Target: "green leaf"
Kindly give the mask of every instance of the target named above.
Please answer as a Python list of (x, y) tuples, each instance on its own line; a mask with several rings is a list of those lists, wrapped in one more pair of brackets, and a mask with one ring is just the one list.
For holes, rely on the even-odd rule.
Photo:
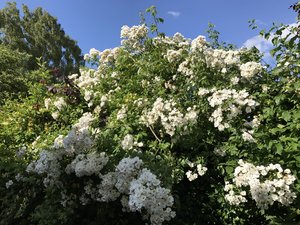
[(282, 114), (282, 118), (287, 122), (291, 120), (291, 113), (287, 111), (284, 111)]
[(158, 18), (158, 20), (160, 23), (164, 23), (164, 19), (162, 18)]
[(283, 147), (281, 143), (276, 143), (275, 145), (276, 149), (276, 153), (279, 155), (281, 155), (283, 150)]
[(300, 156), (294, 156), (294, 158), (299, 164), (300, 162)]
[(232, 174), (234, 169), (232, 166), (226, 166), (225, 169), (227, 174)]

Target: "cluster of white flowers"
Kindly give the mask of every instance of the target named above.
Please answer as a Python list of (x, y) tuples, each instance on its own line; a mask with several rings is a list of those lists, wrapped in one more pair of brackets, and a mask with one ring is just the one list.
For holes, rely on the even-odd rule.
[(35, 161), (31, 162), (27, 167), (26, 172), (33, 172), (39, 174), (46, 174), (47, 176), (44, 180), (45, 186), (54, 185), (58, 179), (61, 173), (61, 166), (59, 162), (64, 155), (72, 155), (75, 153), (80, 153), (86, 150), (91, 148), (93, 141), (91, 138), (88, 130), (89, 124), (93, 119), (92, 114), (86, 112), (72, 128), (66, 136), (59, 135), (55, 140), (51, 150), (45, 150), (41, 151), (39, 158)]
[(250, 122), (246, 121), (244, 124), (244, 126), (252, 128), (256, 128), (259, 127), (260, 123), (260, 121), (258, 117), (259, 116), (253, 116), (253, 118)]
[(117, 182), (117, 177), (118, 173), (114, 172), (108, 172), (108, 173), (98, 176), (101, 178), (101, 182), (96, 188), (95, 200), (102, 202), (108, 202), (117, 200), (121, 194), (115, 187), (115, 185)]
[(158, 37), (153, 39), (154, 45), (161, 46), (167, 48), (166, 52), (163, 56), (171, 63), (183, 61), (179, 65), (177, 69), (178, 72), (190, 78), (190, 82), (195, 76), (195, 67), (199, 62), (204, 63), (209, 67), (218, 70), (224, 74), (228, 72), (230, 67), (234, 66), (235, 68), (240, 70), (240, 74), (238, 76), (231, 78), (231, 83), (235, 85), (239, 83), (240, 79), (249, 80), (254, 76), (260, 73), (263, 69), (262, 64), (255, 62), (248, 62), (244, 64), (241, 64), (241, 60), (240, 58), (243, 53), (244, 49), (236, 50), (230, 50), (216, 49), (210, 48), (204, 36), (199, 36), (193, 40), (187, 39), (183, 37), (180, 33), (176, 33), (173, 37)]
[(165, 57), (170, 63), (181, 61), (179, 60), (182, 59), (183, 50), (181, 49), (179, 50), (167, 50), (167, 55), (166, 53)]
[(262, 65), (260, 63), (254, 62), (247, 62), (247, 63), (240, 65), (241, 77), (242, 77), (248, 80), (255, 76), (256, 75), (260, 72), (262, 71)]
[(79, 119), (78, 124), (77, 122), (63, 139), (62, 141), (65, 152), (69, 154), (78, 153), (82, 152), (88, 149), (93, 145), (93, 141), (91, 138), (89, 131), (89, 125), (94, 119), (91, 113), (84, 113), (82, 117)]
[(121, 143), (121, 147), (125, 150), (130, 150), (134, 148), (132, 147), (142, 147), (143, 145), (143, 143), (141, 142), (134, 141), (134, 139), (132, 135), (128, 134), (124, 137), (124, 138)]
[(243, 134), (242, 132), (242, 138), (244, 141), (251, 142), (255, 142), (255, 138), (254, 140), (253, 135), (254, 131), (252, 130), (242, 130)]
[(129, 193), (130, 182), (138, 175), (140, 170), (142, 169), (143, 161), (137, 157), (133, 157), (135, 158), (126, 158), (122, 159), (116, 167), (117, 179), (115, 186), (119, 192), (126, 194), (130, 194)]
[[(295, 182), (295, 177), (291, 175), (291, 171), (288, 169), (283, 170), (279, 164), (271, 164), (267, 166), (254, 166), (253, 164), (242, 161), (244, 160), (239, 160), (239, 166), (235, 170), (234, 175), (235, 177), (232, 184), (228, 182), (226, 184), (224, 190), (229, 193), (225, 195), (225, 199), (232, 205), (238, 205), (243, 202), (247, 202), (246, 194), (242, 188), (249, 187), (251, 197), (256, 203), (259, 209), (266, 209), (270, 206), (276, 201), (286, 206), (292, 203), (296, 197), (295, 193), (291, 191), (290, 186)], [(238, 192), (239, 194), (235, 193)]]
[(123, 158), (116, 167), (115, 171), (102, 175), (103, 174), (98, 175), (101, 179), (101, 183), (95, 187), (88, 183), (84, 188), (85, 192), (81, 199), (83, 205), (89, 200), (85, 195), (90, 196), (91, 199), (102, 202), (116, 201), (121, 196), (121, 202), (124, 210), (130, 212), (139, 212), (144, 214), (144, 218), (150, 220), (151, 224), (155, 225), (159, 225), (175, 216), (175, 212), (171, 208), (174, 202), (174, 200), (170, 193), (170, 189), (162, 188), (160, 185), (161, 182), (157, 178), (151, 171), (143, 167), (143, 161), (137, 157), (132, 158)]
[(83, 95), (85, 100), (87, 101), (89, 107), (93, 105), (94, 103), (94, 99), (99, 96), (99, 92), (95, 92), (93, 89), (93, 88), (99, 81), (100, 80), (99, 73), (92, 69), (90, 69), (86, 71), (82, 70), (81, 72), (81, 76), (79, 76), (76, 74), (70, 75), (69, 78), (71, 80), (79, 87), (82, 92)]
[(118, 47), (111, 49), (106, 49), (103, 51), (102, 52), (94, 48), (90, 49), (89, 54), (85, 54), (84, 56), (84, 60), (98, 60), (101, 65), (102, 66), (108, 64), (114, 63), (115, 60), (117, 56), (120, 51), (120, 48)]
[(205, 57), (207, 65), (213, 68), (215, 68), (220, 69), (225, 68), (229, 65), (238, 65), (240, 62), (240, 52), (238, 51), (228, 50), (228, 51), (220, 49), (212, 49), (210, 48), (205, 51)]
[(67, 104), (64, 99), (63, 97), (57, 97), (54, 101), (49, 98), (46, 98), (44, 101), (45, 108), (49, 110), (52, 107), (50, 106), (55, 106), (56, 110), (57, 111), (53, 111), (51, 114), (53, 118), (53, 119), (57, 120), (58, 119), (60, 115), (60, 111), (62, 111), (67, 105)]
[(93, 97), (93, 93), (94, 94), (91, 90), (87, 90), (86, 92), (85, 90), (84, 97), (85, 101), (89, 102)]
[(239, 204), (247, 202), (246, 195), (246, 191), (235, 191), (235, 189), (236, 189), (234, 185), (229, 183), (227, 180), (225, 183), (224, 191), (228, 192), (225, 196), (225, 200), (229, 202), (232, 205), (239, 205)]
[(67, 107), (67, 104), (64, 99), (63, 97), (58, 97), (60, 98), (56, 98), (56, 99), (53, 103), (53, 105), (59, 110), (57, 111), (61, 111), (66, 105)]
[(85, 54), (84, 56), (84, 60), (94, 59), (100, 56), (101, 54), (102, 53), (98, 50), (94, 48), (92, 48), (91, 50), (90, 48), (89, 54)]
[(69, 76), (69, 79), (73, 81), (78, 87), (82, 89), (86, 89), (91, 87), (98, 83), (99, 79), (99, 78), (93, 69), (88, 69), (90, 70), (81, 70), (81, 74), (79, 77), (78, 74), (73, 74)]
[(194, 73), (190, 66), (191, 63), (189, 59), (188, 59), (184, 61), (179, 65), (179, 66), (177, 70), (178, 72), (183, 74), (188, 77), (193, 77)]
[(15, 183), (11, 180), (7, 181), (9, 182), (6, 182), (5, 187), (6, 185), (6, 189), (8, 189)]
[(52, 102), (53, 101), (49, 98), (46, 98), (44, 101), (45, 108), (48, 109), (49, 109)]
[(40, 154), (39, 159), (36, 161), (31, 162), (27, 167), (26, 171), (35, 173), (40, 174), (46, 174), (47, 176), (44, 180), (44, 185), (47, 186), (56, 184), (59, 177), (61, 173), (61, 168), (59, 162), (60, 157), (61, 159), (61, 155), (58, 153), (44, 150)]
[(190, 40), (185, 38), (181, 33), (178, 32), (174, 34), (173, 37), (169, 37), (167, 36), (161, 37), (161, 36), (153, 38), (153, 42), (155, 46), (166, 46), (166, 45), (171, 48), (179, 48), (188, 50), (188, 49), (190, 46)]
[(114, 63), (118, 56), (121, 50), (119, 47), (115, 47), (117, 48), (109, 49), (105, 49), (101, 54), (100, 61), (99, 59), (100, 65), (101, 66), (106, 65), (110, 65), (114, 64)]
[(199, 88), (198, 93), (199, 96), (204, 96), (216, 90), (214, 89), (210, 90), (205, 88)]
[(65, 170), (67, 174), (69, 174), (73, 172), (75, 172), (76, 176), (79, 177), (85, 176), (98, 175), (102, 169), (108, 162), (108, 158), (104, 152), (99, 153), (95, 152), (90, 152), (92, 153), (85, 154), (81, 154), (77, 155), (75, 159), (68, 165), (67, 166)]
[(128, 27), (129, 26), (125, 25), (121, 28), (121, 38), (124, 39), (120, 42), (123, 46), (127, 46), (133, 49), (137, 50), (141, 50), (143, 47), (143, 40), (147, 37), (148, 33), (148, 29), (145, 25)]
[(175, 212), (170, 208), (173, 204), (174, 200), (170, 194), (170, 190), (160, 186), (160, 182), (155, 175), (148, 170), (144, 168), (140, 173), (137, 179), (134, 179), (130, 184), (129, 197), (128, 204), (130, 211), (137, 211), (141, 212), (144, 208), (145, 209), (152, 225), (161, 225), (164, 221), (168, 221), (175, 217)]
[(51, 113), (51, 117), (52, 116), (54, 120), (56, 120), (60, 117), (60, 113), (58, 111), (54, 111), (56, 112)]
[[(170, 190), (160, 186), (160, 182), (155, 175), (145, 168), (143, 168), (143, 161), (137, 157), (122, 159), (116, 167), (114, 171), (103, 174), (102, 170), (107, 164), (109, 160), (107, 155), (103, 152), (99, 153), (91, 149), (93, 141), (89, 133), (89, 128), (90, 124), (94, 119), (91, 113), (85, 113), (73, 127), (66, 136), (60, 135), (55, 139), (52, 149), (42, 151), (38, 159), (28, 165), (27, 172), (32, 172), (46, 176), (44, 179), (44, 186), (57, 185), (60, 187), (64, 184), (59, 180), (64, 172), (67, 176), (74, 172), (77, 177), (81, 177), (94, 175), (100, 177), (100, 183), (96, 184), (90, 179), (84, 185), (84, 191), (82, 195), (74, 199), (79, 199), (82, 205), (86, 204), (91, 200), (103, 202), (116, 201), (121, 195), (121, 200), (124, 210), (131, 212), (139, 212), (143, 214), (145, 219), (149, 219), (153, 225), (159, 225), (175, 216), (175, 212), (171, 210), (174, 200), (170, 193)], [(135, 146), (139, 147), (143, 144), (135, 141), (132, 135), (127, 134), (121, 144), (124, 149), (130, 149)], [(73, 198), (72, 196), (67, 196), (65, 192), (62, 196), (61, 202), (65, 207), (68, 201)], [(64, 167), (62, 161), (64, 157), (74, 157), (68, 165)], [(6, 186), (9, 187), (12, 182), (8, 182)]]
[(194, 51), (202, 51), (206, 49), (207, 49), (207, 44), (205, 36), (199, 35), (198, 37), (194, 39), (191, 43), (191, 50)]
[(237, 85), (239, 83), (240, 79), (237, 77), (232, 77), (231, 80), (230, 80), (233, 85)]
[(189, 108), (188, 107), (187, 112), (185, 115), (176, 108), (176, 104), (174, 100), (165, 100), (165, 101), (161, 98), (157, 98), (153, 105), (152, 110), (144, 112), (140, 119), (141, 123), (147, 126), (152, 126), (160, 120), (161, 124), (163, 127), (166, 133), (173, 137), (177, 128), (182, 128), (186, 129), (188, 124), (193, 124), (197, 122), (198, 114), (195, 108), (197, 107)]
[[(248, 92), (244, 90), (238, 91), (234, 89), (222, 89), (220, 90), (212, 90), (213, 94), (209, 97), (208, 96), (208, 101), (210, 106), (216, 108), (209, 119), (212, 122), (214, 122), (214, 126), (219, 130), (222, 131), (226, 128), (229, 128), (231, 120), (235, 118), (239, 115), (243, 113), (243, 108), (246, 113), (251, 113), (259, 104), (250, 96)], [(201, 95), (207, 94), (208, 90), (205, 91), (202, 89), (197, 93)], [(223, 116), (226, 112), (226, 118)]]
[(124, 120), (127, 116), (127, 110), (128, 110), (126, 105), (123, 105), (121, 109), (117, 112), (117, 120), (121, 120), (120, 121)]
[[(198, 174), (199, 176), (203, 176), (207, 171), (207, 167), (203, 166), (202, 164), (198, 164), (196, 167), (197, 168), (197, 172), (192, 172), (194, 171), (188, 170), (186, 173), (186, 175), (189, 181), (192, 181), (198, 178)], [(195, 167), (195, 164), (193, 163), (189, 163), (189, 165), (192, 169), (193, 168)]]

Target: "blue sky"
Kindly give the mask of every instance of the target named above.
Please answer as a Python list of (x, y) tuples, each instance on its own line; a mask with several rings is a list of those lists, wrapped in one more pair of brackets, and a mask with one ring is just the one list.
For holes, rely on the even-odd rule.
[[(297, 0), (193, 0), (15, 0), (20, 8), (22, 3), (27, 5), (32, 9), (40, 6), (57, 18), (59, 22), (67, 33), (78, 42), (84, 53), (88, 52), (90, 48), (94, 48), (102, 50), (119, 46), (120, 42), (120, 28), (124, 25), (130, 26), (140, 24), (139, 12), (144, 10), (152, 5), (156, 5), (159, 16), (165, 19), (165, 23), (160, 26), (160, 31), (164, 32), (168, 35), (172, 35), (177, 32), (182, 33), (185, 37), (194, 38), (199, 35), (206, 35), (207, 23), (211, 22), (216, 25), (216, 29), (221, 33), (221, 40), (234, 44), (240, 47), (245, 43), (258, 45), (264, 49), (270, 48), (269, 43), (263, 41), (257, 37), (258, 31), (252, 31), (248, 26), (248, 19), (256, 19), (261, 28), (266, 28), (271, 26), (272, 22), (290, 24), (295, 22), (296, 14), (288, 7)], [(0, 8), (4, 8), (6, 0), (0, 0)]]

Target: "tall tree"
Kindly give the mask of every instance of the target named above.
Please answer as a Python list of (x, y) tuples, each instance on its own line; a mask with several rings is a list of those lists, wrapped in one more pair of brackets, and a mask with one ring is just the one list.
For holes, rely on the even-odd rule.
[(0, 107), (4, 103), (7, 98), (11, 98), (22, 97), (27, 91), (26, 81), (31, 78), (28, 72), (27, 64), (28, 66), (29, 55), (25, 53), (20, 53), (19, 51), (13, 50), (2, 44), (0, 44)]
[(33, 11), (30, 11), (26, 5), (23, 5), (23, 16), (21, 16), (19, 11), (15, 2), (9, 2), (6, 7), (0, 10), (0, 40), (2, 44), (7, 45), (11, 48), (19, 50), (21, 52), (25, 52), (33, 57), (30, 61), (30, 68), (35, 70), (38, 66), (35, 58), (41, 58), (42, 61), (47, 63), (48, 67), (56, 72), (56, 75), (66, 77), (67, 74), (79, 72), (79, 67), (84, 63), (82, 54), (80, 49), (76, 42), (67, 35), (65, 33), (61, 26), (58, 22), (57, 19), (41, 8), (37, 8)]

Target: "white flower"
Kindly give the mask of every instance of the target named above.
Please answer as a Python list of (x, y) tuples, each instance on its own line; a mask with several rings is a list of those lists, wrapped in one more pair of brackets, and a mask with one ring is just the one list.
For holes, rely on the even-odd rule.
[(105, 95), (103, 95), (100, 100), (101, 101), (100, 106), (101, 107), (103, 107), (106, 103), (108, 101), (108, 97)]
[(191, 181), (192, 181), (198, 178), (198, 174), (197, 173), (193, 173), (193, 172), (189, 170), (189, 171), (186, 172), (186, 176), (190, 182)]
[(56, 107), (60, 112), (67, 104), (64, 99), (65, 98), (60, 97), (56, 99), (57, 100), (53, 102), (53, 105), (56, 106)]
[(200, 176), (202, 176), (206, 173), (207, 169), (206, 167), (205, 167), (200, 164), (198, 164), (197, 167), (197, 171)]
[(186, 130), (187, 125), (192, 125), (197, 122), (198, 114), (196, 110), (195, 111), (196, 106), (190, 107), (185, 115), (176, 108), (176, 103), (173, 99), (164, 101), (162, 98), (157, 98), (153, 105), (152, 110), (144, 112), (140, 119), (140, 123), (147, 125), (148, 127), (154, 124), (159, 121), (168, 135), (173, 136), (175, 135), (176, 130), (180, 128), (185, 128), (182, 130)]
[(231, 83), (234, 85), (238, 84), (239, 80), (239, 78), (238, 77), (235, 77), (231, 78)]
[(100, 55), (101, 53), (101, 52), (94, 48), (93, 48), (91, 49), (90, 49), (89, 53), (90, 57), (96, 57)]
[(198, 93), (199, 96), (203, 96), (211, 92), (207, 89), (203, 88), (199, 88)]
[(227, 70), (226, 68), (222, 68), (221, 73), (225, 73), (224, 74), (228, 71)]
[(179, 51), (173, 50), (167, 50), (167, 52), (166, 56), (165, 56), (170, 63), (177, 62), (182, 58), (182, 50), (177, 50)]
[(262, 65), (260, 63), (252, 62), (248, 62), (246, 63), (241, 65), (240, 68), (241, 72), (241, 76), (248, 80), (255, 76), (257, 74), (261, 71), (262, 71)]
[(45, 108), (48, 109), (50, 108), (50, 105), (52, 101), (50, 98), (46, 98), (44, 101)]
[(55, 121), (56, 120), (59, 118), (60, 114), (58, 111), (56, 111), (52, 113), (51, 115)]
[(130, 211), (142, 211), (142, 209), (145, 209), (150, 220), (152, 225), (161, 225), (164, 221), (168, 221), (175, 216), (175, 212), (172, 211), (170, 207), (172, 207), (174, 200), (170, 193), (170, 190), (160, 187), (160, 182), (154, 174), (150, 170), (146, 169), (142, 169), (137, 179), (135, 179), (130, 183), (129, 198), (128, 204)]
[(127, 108), (124, 104), (121, 109), (118, 111), (117, 116), (117, 120), (124, 120), (126, 118), (127, 114), (126, 115), (127, 111)]
[(128, 134), (124, 137), (124, 138), (121, 143), (121, 147), (125, 150), (129, 150), (133, 148), (134, 144), (134, 140), (132, 135)]
[(246, 130), (248, 131), (244, 130), (242, 134), (242, 139), (245, 141), (251, 142), (255, 142), (255, 140), (252, 135), (253, 135), (253, 130)]
[(194, 39), (191, 43), (191, 50), (194, 51), (200, 51), (198, 50), (203, 51), (205, 48), (206, 50), (207, 44), (205, 36), (199, 35), (198, 37)]
[(6, 182), (6, 184), (5, 184), (7, 189), (11, 186), (12, 186), (14, 182), (12, 180), (8, 180), (10, 181)]
[(93, 96), (93, 92), (89, 90), (87, 90), (86, 92), (85, 90), (84, 97), (85, 101), (89, 102), (92, 98)]
[(59, 135), (54, 141), (54, 143), (53, 147), (57, 149), (63, 148), (64, 145), (63, 144), (64, 136), (63, 135)]
[(120, 42), (123, 46), (127, 46), (133, 49), (140, 50), (142, 50), (143, 46), (142, 42), (147, 36), (148, 33), (148, 29), (144, 24), (140, 26), (135, 26), (129, 27), (126, 25), (122, 26), (121, 31), (121, 38), (124, 39)]

